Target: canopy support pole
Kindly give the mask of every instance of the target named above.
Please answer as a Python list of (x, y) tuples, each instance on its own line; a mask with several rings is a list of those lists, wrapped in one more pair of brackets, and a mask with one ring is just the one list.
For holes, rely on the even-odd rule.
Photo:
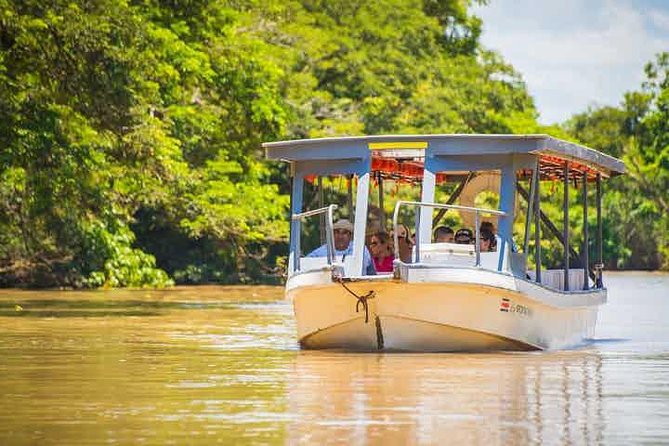
[[(365, 171), (358, 173), (358, 178), (356, 194), (356, 205), (355, 210), (358, 218), (355, 218), (353, 237), (353, 253), (355, 260), (352, 270), (347, 270), (346, 275), (353, 275), (366, 274), (363, 263), (365, 246), (365, 232), (367, 223), (368, 205), (370, 174)], [(351, 202), (351, 216), (354, 216)], [(348, 197), (352, 202), (352, 192)]]
[(570, 291), (569, 280), (569, 269), (570, 265), (569, 258), (569, 184), (569, 162), (565, 161), (563, 168), (564, 182), (563, 213), (563, 240), (564, 252), (563, 256), (564, 272), (564, 291)]
[(533, 213), (533, 208), (535, 203), (536, 185), (537, 168), (535, 167), (532, 174), (529, 185), (530, 189), (530, 196), (527, 202), (527, 210), (525, 224), (525, 230), (523, 248), (523, 253), (527, 255), (529, 242), (531, 225), (531, 221)]
[[(318, 197), (319, 203), (318, 208), (324, 208), (324, 201), (323, 178), (319, 174), (318, 179)], [(320, 223), (319, 227), (320, 231), (320, 243), (323, 244), (325, 243), (326, 234), (325, 229), (325, 214), (321, 214), (319, 217)]]
[(603, 268), (603, 245), (602, 214), (601, 203), (602, 199), (601, 176), (599, 172), (596, 178), (596, 190), (597, 212), (597, 235), (598, 257), (598, 262), (595, 268), (596, 270), (596, 288), (603, 288), (602, 270)]
[[(301, 229), (301, 221), (291, 219), (290, 244), (290, 252), (293, 256), (293, 271), (298, 271), (300, 268), (300, 263)], [(291, 214), (294, 215), (302, 212), (303, 191), (304, 187), (304, 180), (302, 174), (293, 174), (292, 179), (291, 208)]]
[(511, 258), (510, 254), (513, 250), (513, 243), (512, 239), (513, 227), (513, 218), (515, 203), (515, 194), (516, 188), (519, 183), (516, 176), (517, 168), (516, 164), (511, 157), (509, 164), (502, 165), (501, 172), (499, 209), (506, 214), (498, 219), (498, 232), (500, 239), (500, 244), (497, 251), (501, 253), (498, 258), (498, 271), (502, 271), (505, 260)]
[(583, 287), (584, 291), (589, 289), (589, 248), (588, 213), (588, 204), (587, 169), (583, 175), (583, 236), (584, 236), (582, 256), (583, 262), (584, 283)]
[(538, 173), (534, 179), (535, 183), (535, 190), (534, 199), (535, 203), (534, 208), (535, 242), (535, 275), (537, 283), (541, 283), (541, 221), (540, 198), (540, 185), (539, 164), (538, 160), (535, 170)]
[(352, 191), (353, 175), (349, 175), (347, 179), (348, 179), (347, 184), (347, 210), (349, 219), (353, 224), (355, 221), (355, 216), (353, 212), (353, 193)]

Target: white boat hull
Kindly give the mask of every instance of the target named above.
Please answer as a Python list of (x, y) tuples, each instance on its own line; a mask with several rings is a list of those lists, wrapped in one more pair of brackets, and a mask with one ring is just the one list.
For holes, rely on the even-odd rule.
[[(556, 349), (577, 345), (593, 337), (598, 308), (606, 299), (606, 289), (601, 289), (572, 293), (559, 292), (510, 275), (474, 268), (419, 268), (403, 269), (400, 279), (384, 278), (364, 279), (345, 283), (351, 292), (347, 291), (341, 283), (333, 282), (328, 271), (304, 273), (290, 278), (287, 287), (287, 297), (293, 300), (300, 346), (309, 349), (340, 348), (350, 350), (374, 351), (385, 350), (432, 352), (441, 351), (479, 351)], [(373, 297), (366, 299), (366, 306), (353, 295), (362, 296), (374, 291)]]

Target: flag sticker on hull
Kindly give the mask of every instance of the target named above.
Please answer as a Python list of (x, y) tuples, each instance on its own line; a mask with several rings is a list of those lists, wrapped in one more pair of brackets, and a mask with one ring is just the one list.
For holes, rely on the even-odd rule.
[(500, 302), (500, 306), (499, 308), (500, 312), (511, 313), (515, 313), (522, 316), (532, 316), (532, 310), (527, 306), (515, 303), (511, 299), (507, 298), (502, 298)]

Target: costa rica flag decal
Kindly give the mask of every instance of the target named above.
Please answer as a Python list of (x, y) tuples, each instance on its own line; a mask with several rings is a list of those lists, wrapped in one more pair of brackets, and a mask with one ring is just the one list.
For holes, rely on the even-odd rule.
[(502, 298), (501, 302), (500, 303), (500, 311), (505, 312), (509, 312), (510, 304), (510, 299), (506, 298)]

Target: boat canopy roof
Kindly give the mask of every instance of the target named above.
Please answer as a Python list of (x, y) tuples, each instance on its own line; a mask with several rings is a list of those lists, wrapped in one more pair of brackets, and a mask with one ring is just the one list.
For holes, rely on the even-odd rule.
[(432, 135), (382, 135), (294, 140), (263, 143), (267, 158), (291, 162), (312, 161), (359, 160), (372, 158), (371, 170), (383, 173), (393, 173), (397, 166), (393, 166), (392, 160), (402, 163), (407, 161), (414, 164), (414, 173), (418, 176), (417, 168), (422, 170), (425, 157), (467, 156), (467, 158), (507, 155), (533, 155), (537, 157), (542, 179), (557, 179), (563, 176), (565, 162), (569, 162), (569, 176), (578, 178), (587, 175), (588, 179), (594, 179), (597, 173), (607, 178), (625, 173), (625, 165), (621, 160), (587, 147), (542, 134), (513, 135), (485, 134), (434, 134)]

